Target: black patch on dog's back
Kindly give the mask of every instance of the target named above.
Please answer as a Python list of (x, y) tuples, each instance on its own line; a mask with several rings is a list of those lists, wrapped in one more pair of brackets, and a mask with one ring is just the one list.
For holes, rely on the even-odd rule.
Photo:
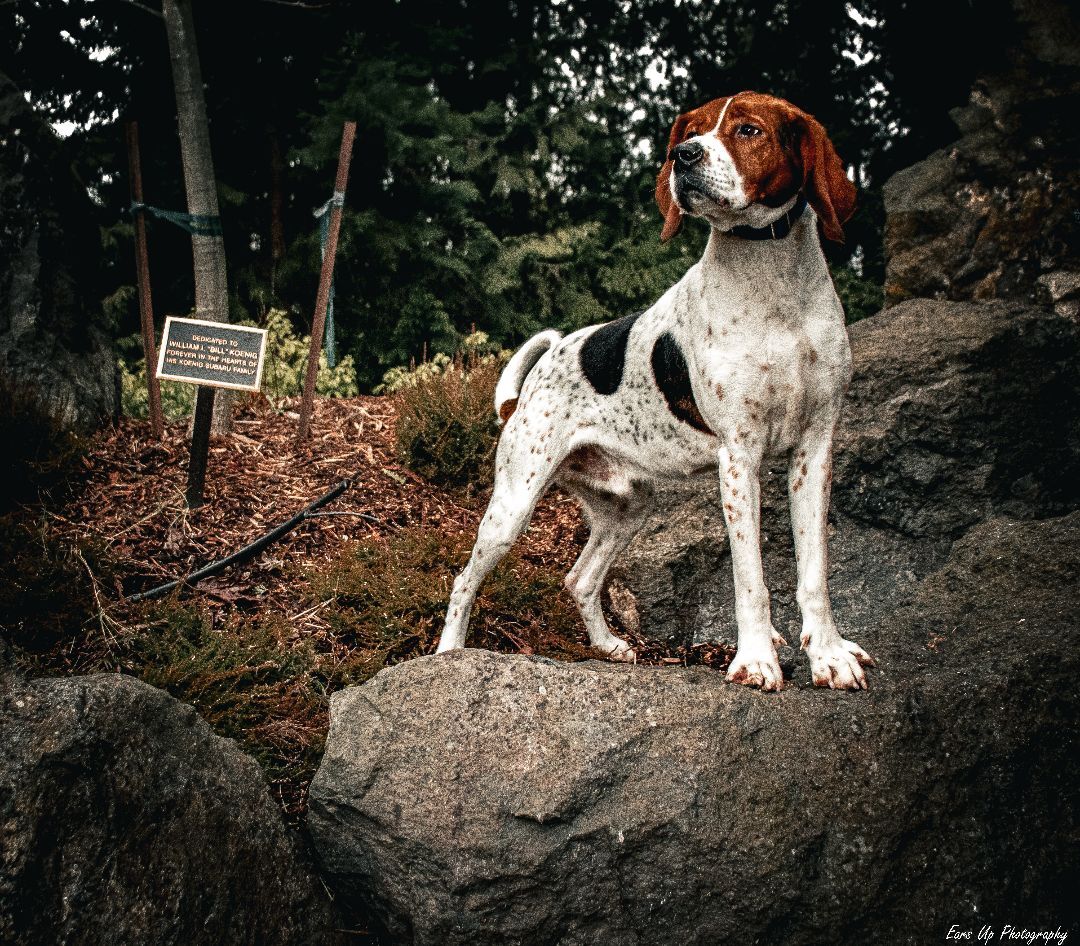
[(586, 338), (580, 349), (580, 362), (583, 373), (598, 394), (608, 395), (615, 393), (621, 382), (624, 370), (629, 333), (642, 313), (638, 312), (602, 325)]
[(670, 333), (665, 332), (658, 337), (652, 350), (651, 365), (656, 384), (663, 395), (670, 411), (679, 420), (709, 435), (715, 435), (702, 416), (693, 395), (687, 362), (679, 346)]

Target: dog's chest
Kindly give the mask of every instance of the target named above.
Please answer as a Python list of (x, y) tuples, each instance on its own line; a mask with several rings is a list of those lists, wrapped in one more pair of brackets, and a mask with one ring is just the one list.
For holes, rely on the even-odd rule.
[(847, 383), (850, 367), (850, 352), (840, 311), (831, 292), (819, 299), (794, 297), (782, 293), (765, 281), (756, 286), (701, 295), (689, 318), (694, 343), (692, 347), (696, 393), (704, 404), (703, 409), (715, 422), (717, 433), (729, 440), (758, 442), (765, 454), (781, 453), (794, 448), (807, 428), (821, 415), (835, 413)]

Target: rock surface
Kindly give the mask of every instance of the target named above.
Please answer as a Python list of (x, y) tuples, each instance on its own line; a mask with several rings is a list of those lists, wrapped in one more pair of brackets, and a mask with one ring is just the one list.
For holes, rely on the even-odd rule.
[(97, 212), (76, 175), (62, 139), (34, 111), (10, 79), (0, 72), (0, 218), (4, 224), (0, 231), (0, 372), (6, 381), (24, 388), (66, 423), (87, 429), (111, 420), (118, 409), (116, 362), (102, 309), (101, 242)]
[(962, 135), (954, 144), (895, 174), (885, 185), (886, 304), (914, 297), (959, 299), (1018, 298), (1051, 304), (1062, 314), (1080, 316), (1080, 216), (1075, 212), (1080, 200), (1080, 134), (1076, 122), (1064, 118), (1080, 110), (1080, 21), (1075, 6), (1057, 0), (1014, 0), (1015, 39), (1009, 59), (976, 82), (969, 104), (950, 113)]
[(367, 684), (335, 694), (327, 752), (311, 790), (310, 828), (330, 877), (347, 901), (371, 907), (401, 941), (419, 944), (626, 944), (803, 943), (920, 944), (943, 941), (951, 924), (1068, 928), (1080, 919), (1072, 874), (1080, 852), (1075, 678), (1080, 665), (1076, 611), (1080, 601), (1080, 513), (1036, 522), (996, 518), (972, 528), (935, 572), (913, 586), (908, 605), (862, 629), (860, 639), (880, 660), (866, 694), (812, 689), (805, 664), (796, 667), (794, 683), (775, 696), (728, 684), (707, 668), (632, 668), (594, 662), (570, 665), (471, 650), (421, 659), (385, 670)]
[[(1019, 303), (956, 303), (913, 299), (850, 327), (855, 370), (837, 437), (831, 522), (831, 587), (838, 623), (858, 642), (861, 631), (892, 612), (909, 594), (913, 583), (942, 562), (953, 539), (974, 524), (1000, 513), (1021, 518), (1050, 516), (1080, 507), (1080, 325), (1067, 318)], [(613, 570), (616, 587), (634, 595), (642, 632), (651, 637), (690, 642), (735, 637), (734, 592), (718, 482), (708, 479), (675, 483), (660, 493), (658, 509)], [(773, 602), (775, 627), (790, 640), (798, 640), (799, 615), (794, 596), (796, 575), (786, 491), (786, 472), (781, 464), (764, 478), (762, 523), (764, 564)]]
[(332, 908), (304, 850), (283, 823), (257, 764), (228, 740), (216, 737), (192, 708), (133, 678), (107, 674), (26, 682), (0, 670), (0, 918), (0, 942), (29, 946), (65, 944), (145, 944), (155, 946), (206, 944), (317, 944), (338, 942)]

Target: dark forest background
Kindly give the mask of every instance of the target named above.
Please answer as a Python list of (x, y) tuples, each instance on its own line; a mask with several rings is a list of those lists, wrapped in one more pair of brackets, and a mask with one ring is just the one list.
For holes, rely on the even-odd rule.
[[(956, 137), (947, 110), (966, 101), (976, 69), (999, 57), (1011, 28), (1006, 3), (796, 0), (769, 3), (594, 0), (435, 3), (237, 0), (194, 5), (228, 257), (231, 317), (261, 321), (272, 307), (285, 308), (300, 331), (309, 327), (318, 273), (318, 229), (311, 211), (330, 196), (343, 119), (359, 122), (336, 274), (339, 351), (353, 354), (362, 388), (369, 389), (387, 369), (436, 350), (453, 351), (472, 326), (511, 346), (545, 325), (568, 329), (616, 316), (652, 302), (701, 253), (703, 226), (662, 247), (651, 193), (670, 125), (678, 111), (748, 87), (781, 95), (818, 116), (854, 172), (862, 196), (845, 244), (826, 248), (852, 320), (877, 310), (883, 276), (881, 186), (889, 175)], [(121, 354), (133, 355), (138, 324), (123, 131), (124, 119), (140, 121), (145, 199), (158, 207), (184, 209), (174, 96), (163, 24), (152, 0), (21, 2), (0, 4), (0, 71), (32, 103), (36, 116), (65, 131), (61, 155), (89, 194), (99, 231), (86, 230), (80, 280), (94, 287)], [(157, 316), (192, 308), (191, 241), (183, 231), (155, 223), (149, 239)], [(33, 165), (41, 138), (16, 124), (3, 131), (5, 152)]]

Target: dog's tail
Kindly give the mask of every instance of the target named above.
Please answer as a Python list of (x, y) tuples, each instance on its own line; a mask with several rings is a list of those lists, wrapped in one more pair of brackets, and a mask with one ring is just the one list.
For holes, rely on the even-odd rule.
[(544, 354), (562, 339), (562, 335), (556, 330), (546, 330), (529, 339), (513, 356), (501, 374), (496, 387), (494, 399), (496, 413), (500, 423), (505, 423), (516, 409), (518, 396), (528, 374)]

